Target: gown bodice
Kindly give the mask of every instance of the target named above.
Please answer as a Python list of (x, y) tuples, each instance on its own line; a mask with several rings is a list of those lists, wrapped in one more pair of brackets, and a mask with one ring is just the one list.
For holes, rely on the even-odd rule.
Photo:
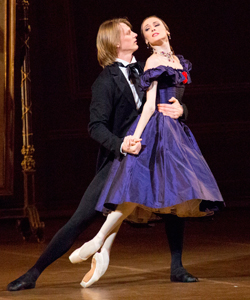
[(184, 92), (184, 90), (185, 88), (183, 84), (182, 86), (173, 86), (166, 88), (168, 89), (164, 88), (158, 87), (156, 99), (156, 104), (163, 103), (167, 103), (172, 104), (168, 100), (174, 97), (181, 103), (182, 103), (182, 99)]
[(175, 69), (171, 67), (161, 65), (155, 68), (149, 69), (144, 72), (141, 77), (141, 81), (140, 85), (143, 90), (147, 90), (153, 81), (157, 80), (158, 81), (156, 101), (156, 104), (161, 103), (169, 103), (168, 100), (174, 97), (181, 103), (182, 98), (184, 93), (186, 83), (191, 83), (190, 71), (192, 67), (192, 65), (188, 60), (184, 59), (182, 55), (177, 55), (183, 68), (184, 69)]

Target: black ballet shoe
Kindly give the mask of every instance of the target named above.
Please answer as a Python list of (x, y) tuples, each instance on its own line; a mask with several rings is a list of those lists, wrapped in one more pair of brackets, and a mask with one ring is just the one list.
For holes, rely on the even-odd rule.
[(171, 272), (170, 278), (171, 282), (179, 282), (188, 283), (197, 282), (199, 281), (197, 277), (195, 277), (191, 274), (186, 271), (187, 270), (182, 267), (177, 269), (172, 273)]
[(9, 291), (17, 291), (27, 289), (31, 289), (35, 288), (36, 282), (36, 281), (33, 277), (33, 276), (27, 273), (17, 279), (8, 284), (7, 289)]

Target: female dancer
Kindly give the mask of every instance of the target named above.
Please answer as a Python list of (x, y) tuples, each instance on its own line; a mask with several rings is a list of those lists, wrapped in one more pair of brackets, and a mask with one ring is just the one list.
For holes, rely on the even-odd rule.
[(144, 209), (159, 213), (171, 213), (183, 217), (199, 217), (214, 213), (210, 210), (200, 211), (200, 203), (203, 201), (224, 202), (215, 180), (201, 153), (199, 148), (189, 128), (182, 122), (163, 115), (156, 109), (156, 104), (160, 107), (162, 103), (170, 103), (175, 99), (181, 101), (186, 84), (191, 82), (190, 75), (191, 63), (182, 57), (174, 54), (169, 43), (170, 35), (169, 29), (163, 20), (153, 15), (143, 21), (141, 28), (146, 44), (152, 48), (153, 53), (147, 60), (144, 72), (141, 78), (141, 88), (147, 91), (147, 100), (143, 108), (143, 112), (136, 120), (128, 132), (131, 143), (135, 143), (141, 139), (142, 149), (138, 156), (128, 155), (121, 160), (114, 160), (108, 178), (98, 202), (96, 209), (100, 211), (107, 209), (112, 211), (96, 236), (91, 240), (73, 252), (69, 258), (73, 264), (87, 259), (102, 247), (101, 252), (105, 250), (106, 255), (95, 254), (92, 264), (92, 270), (86, 275), (81, 283), (83, 287), (89, 286), (99, 279), (106, 271), (109, 261), (109, 252), (115, 236), (123, 220), (138, 206)]

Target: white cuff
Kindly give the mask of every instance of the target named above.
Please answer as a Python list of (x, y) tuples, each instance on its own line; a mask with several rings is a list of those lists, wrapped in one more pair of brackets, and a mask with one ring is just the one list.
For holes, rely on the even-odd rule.
[(123, 142), (120, 147), (120, 153), (124, 155), (125, 157), (127, 154), (127, 153), (122, 151)]

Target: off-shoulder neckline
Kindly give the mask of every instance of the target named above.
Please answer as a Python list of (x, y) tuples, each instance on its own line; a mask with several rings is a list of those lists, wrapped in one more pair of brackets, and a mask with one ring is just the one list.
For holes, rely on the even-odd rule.
[(144, 73), (150, 70), (155, 70), (161, 67), (168, 69), (171, 69), (175, 71), (187, 71), (185, 67), (184, 62), (185, 58), (181, 55), (177, 54), (176, 56), (177, 56), (179, 60), (181, 65), (182, 65), (182, 69), (178, 68), (174, 68), (170, 66), (160, 65), (154, 68), (150, 68), (145, 71), (144, 72)]
[(176, 69), (172, 67), (163, 65), (160, 65), (154, 68), (150, 68), (145, 71), (144, 72), (144, 73), (149, 71), (152, 70), (156, 70), (160, 68), (171, 69), (174, 71), (185, 71), (184, 68), (184, 67), (181, 69)]

